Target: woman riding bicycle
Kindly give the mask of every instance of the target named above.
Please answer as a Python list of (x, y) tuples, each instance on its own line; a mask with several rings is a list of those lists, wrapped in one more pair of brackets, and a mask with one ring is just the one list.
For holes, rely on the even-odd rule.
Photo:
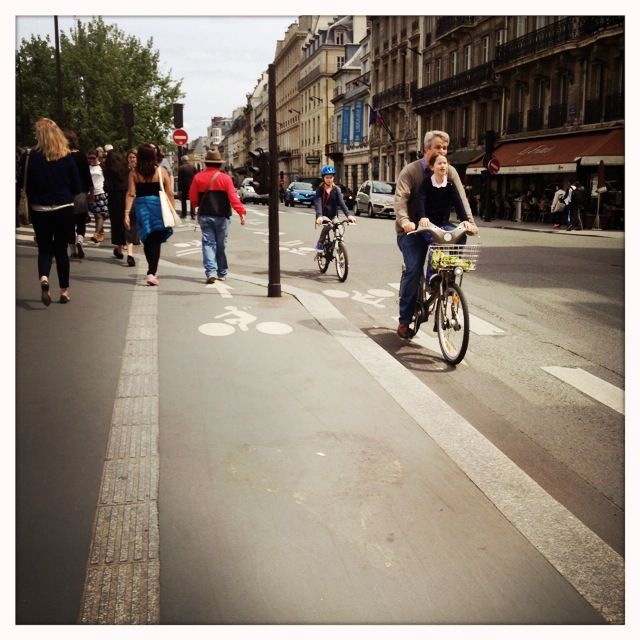
[[(335, 174), (335, 168), (330, 165), (325, 165), (321, 170), (322, 182), (316, 190), (314, 201), (314, 206), (316, 214), (316, 226), (323, 224), (323, 216), (333, 220), (337, 217), (339, 207), (351, 223), (356, 223), (356, 217), (351, 215), (345, 203), (340, 189), (334, 184)], [(320, 254), (323, 250), (324, 242), (329, 231), (329, 226), (323, 226), (316, 248)]]

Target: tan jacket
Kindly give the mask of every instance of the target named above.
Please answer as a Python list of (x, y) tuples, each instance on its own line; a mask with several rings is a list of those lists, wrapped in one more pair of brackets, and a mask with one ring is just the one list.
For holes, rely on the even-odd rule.
[[(417, 225), (416, 208), (418, 190), (425, 177), (425, 173), (422, 167), (422, 160), (420, 159), (405, 166), (400, 173), (396, 182), (396, 189), (394, 206), (396, 216), (395, 227), (397, 235), (404, 234), (403, 224), (410, 220)], [(458, 189), (470, 223), (475, 224), (472, 212), (457, 170), (453, 166), (449, 166), (448, 177)]]

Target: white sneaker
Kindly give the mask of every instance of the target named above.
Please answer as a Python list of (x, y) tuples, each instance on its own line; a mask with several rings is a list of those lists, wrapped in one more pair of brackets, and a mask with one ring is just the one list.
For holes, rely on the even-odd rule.
[(153, 286), (158, 286), (159, 282), (157, 276), (154, 274), (149, 274), (146, 281), (148, 285)]

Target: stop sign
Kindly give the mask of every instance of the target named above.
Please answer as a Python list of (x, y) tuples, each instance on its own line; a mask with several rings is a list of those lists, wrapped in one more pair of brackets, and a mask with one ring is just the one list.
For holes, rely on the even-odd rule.
[(188, 136), (186, 132), (182, 129), (178, 129), (173, 132), (172, 138), (174, 143), (179, 146), (182, 146), (186, 144), (188, 140)]
[(492, 158), (489, 162), (487, 166), (489, 172), (493, 174), (499, 173), (498, 172), (500, 168), (500, 164), (499, 162), (496, 158)]

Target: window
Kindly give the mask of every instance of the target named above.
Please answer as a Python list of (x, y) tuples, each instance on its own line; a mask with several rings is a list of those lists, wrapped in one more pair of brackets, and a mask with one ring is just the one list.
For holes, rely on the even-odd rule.
[(516, 38), (522, 36), (526, 34), (526, 16), (518, 16), (516, 19)]
[(496, 47), (501, 46), (504, 42), (504, 32), (501, 28), (495, 32), (495, 37)]
[(464, 70), (470, 70), (472, 66), (472, 52), (471, 45), (465, 45), (463, 52), (463, 58)]
[(450, 75), (454, 77), (457, 73), (457, 52), (455, 51), (450, 54)]
[(342, 67), (345, 63), (345, 56), (339, 56), (336, 58), (337, 68), (337, 69), (341, 69)]
[(488, 35), (482, 38), (482, 63), (485, 63), (489, 62), (490, 58), (489, 53), (489, 48), (490, 44)]
[(443, 59), (439, 58), (435, 61), (435, 76), (434, 81), (437, 82), (441, 80), (442, 76), (441, 77), (442, 67), (442, 60)]
[(343, 31), (339, 31), (335, 33), (335, 44), (338, 45), (343, 45), (345, 40), (345, 35)]
[(431, 71), (431, 64), (430, 62), (426, 64), (425, 71), (425, 86), (429, 86), (432, 82)]

